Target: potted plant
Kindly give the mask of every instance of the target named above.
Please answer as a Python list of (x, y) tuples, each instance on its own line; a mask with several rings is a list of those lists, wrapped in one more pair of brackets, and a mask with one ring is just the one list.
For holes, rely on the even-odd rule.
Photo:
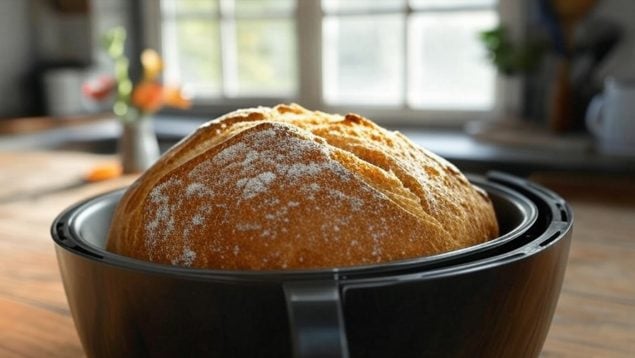
[(518, 116), (521, 109), (523, 93), (522, 88), (522, 76), (535, 70), (542, 60), (544, 49), (542, 45), (538, 43), (517, 43), (512, 40), (507, 29), (504, 26), (500, 25), (492, 29), (480, 33), (480, 39), (486, 50), (488, 58), (499, 74), (503, 76), (502, 90), (501, 92), (505, 94), (502, 108), (503, 116), (510, 117)]

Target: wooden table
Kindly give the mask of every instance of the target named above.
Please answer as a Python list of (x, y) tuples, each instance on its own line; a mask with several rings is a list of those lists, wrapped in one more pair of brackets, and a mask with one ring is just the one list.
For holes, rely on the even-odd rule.
[[(92, 184), (83, 184), (80, 177), (95, 164), (113, 160), (113, 157), (67, 152), (46, 152), (16, 153), (0, 153), (0, 330), (0, 357), (77, 357), (83, 354), (69, 311), (59, 275), (52, 241), (49, 234), (49, 226), (56, 215), (69, 205), (86, 197), (127, 185), (135, 178), (128, 177)], [(558, 191), (573, 205), (575, 212), (575, 226), (570, 258), (563, 289), (552, 327), (543, 350), (543, 357), (635, 357), (635, 178), (578, 177), (534, 176), (538, 181)]]

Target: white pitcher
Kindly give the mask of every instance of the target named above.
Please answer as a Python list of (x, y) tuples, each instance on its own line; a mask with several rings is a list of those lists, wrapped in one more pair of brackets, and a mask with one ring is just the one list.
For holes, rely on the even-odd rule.
[(608, 79), (605, 83), (605, 87), (604, 92), (595, 96), (589, 106), (586, 115), (586, 121), (588, 129), (596, 138), (599, 151), (605, 154), (635, 156), (635, 81), (624, 81), (613, 79)]

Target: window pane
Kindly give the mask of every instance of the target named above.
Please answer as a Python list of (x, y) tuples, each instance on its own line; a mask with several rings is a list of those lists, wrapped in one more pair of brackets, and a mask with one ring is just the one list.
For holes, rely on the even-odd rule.
[(375, 15), (365, 16), (328, 17), (324, 20), (323, 60), (323, 69), (324, 73), (323, 94), (325, 100), (330, 103), (337, 104), (378, 104), (383, 105), (398, 104), (403, 101), (403, 85), (404, 21), (402, 15)]
[(328, 13), (344, 12), (365, 11), (388, 10), (399, 10), (404, 9), (406, 0), (374, 0), (370, 1), (366, 0), (322, 0), (322, 6), (324, 11)]
[(495, 26), (497, 19), (494, 11), (470, 11), (464, 12), (423, 13), (412, 16), (410, 26), (411, 31), (410, 44), (410, 76), (408, 101), (410, 105), (415, 108), (481, 110), (491, 109), (494, 104), (494, 91), (495, 71), (487, 61), (485, 52), (477, 37), (479, 32)]
[(237, 83), (227, 83), (229, 95), (285, 96), (294, 94), (297, 87), (296, 62), (295, 29), (293, 20), (240, 20), (236, 21), (237, 71)]
[(162, 5), (163, 13), (172, 15), (177, 13), (198, 14), (204, 13), (207, 14), (213, 14), (217, 13), (217, 8), (218, 4), (217, 0), (162, 0)]
[(445, 8), (468, 7), (492, 7), (497, 4), (498, 0), (410, 0), (411, 5), (414, 9), (425, 8)]
[(238, 16), (248, 14), (275, 14), (279, 15), (286, 14), (290, 14), (294, 11), (296, 0), (235, 0), (235, 11)]
[(165, 21), (163, 25), (163, 52), (166, 65), (165, 78), (166, 82), (178, 82), (195, 97), (203, 95), (211, 95), (220, 93), (220, 78), (219, 29), (218, 22), (214, 20), (180, 19), (179, 20)]

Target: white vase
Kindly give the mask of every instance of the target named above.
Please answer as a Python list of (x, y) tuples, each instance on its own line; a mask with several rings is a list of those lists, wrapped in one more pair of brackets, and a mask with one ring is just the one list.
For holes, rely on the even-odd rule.
[(122, 125), (122, 129), (118, 145), (118, 150), (123, 170), (126, 174), (143, 172), (147, 169), (159, 158), (160, 154), (157, 137), (154, 131), (152, 120), (148, 117), (143, 117), (130, 121), (120, 121)]

